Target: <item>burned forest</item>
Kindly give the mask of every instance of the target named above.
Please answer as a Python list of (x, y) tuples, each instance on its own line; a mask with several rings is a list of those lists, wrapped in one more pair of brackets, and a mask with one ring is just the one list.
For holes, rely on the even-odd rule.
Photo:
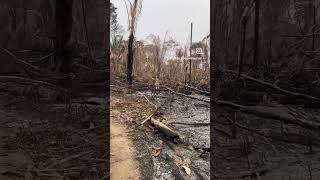
[(107, 169), (108, 163), (106, 159), (108, 155), (105, 129), (107, 121), (107, 97), (106, 93), (108, 74), (107, 58), (108, 20), (108, 5), (106, 1), (99, 0), (93, 1), (77, 0), (48, 0), (44, 1), (36, 0), (5, 0), (0, 2), (1, 33), (0, 40), (0, 105), (1, 117), (0, 134), (1, 138), (0, 155), (0, 179), (12, 180), (17, 179), (44, 179), (48, 180), (55, 179), (105, 179), (108, 175)]
[[(110, 113), (110, 171), (111, 179), (150, 179), (210, 179), (209, 157), (210, 141), (210, 96), (209, 83), (210, 57), (209, 10), (201, 14), (207, 13), (208, 17), (206, 33), (199, 34), (200, 29), (199, 20), (193, 22), (187, 21), (191, 16), (186, 13), (182, 15), (177, 12), (176, 17), (182, 18), (187, 17), (185, 22), (180, 22), (170, 16), (166, 19), (166, 15), (161, 9), (176, 5), (177, 1), (169, 1), (162, 3), (158, 9), (151, 1), (127, 0), (122, 2), (112, 1), (110, 21), (110, 76), (111, 80)], [(151, 24), (148, 20), (148, 16), (151, 10), (155, 12), (154, 21), (160, 21), (155, 28), (151, 30)], [(195, 5), (198, 10), (204, 6), (209, 7), (209, 1), (201, 1), (202, 6), (190, 1), (189, 4)], [(179, 34), (185, 33), (183, 41), (187, 38), (187, 43), (181, 42), (181, 39), (177, 39)], [(175, 13), (173, 6), (167, 10), (169, 14)], [(168, 28), (161, 29), (162, 22)], [(181, 31), (175, 33), (181, 25)], [(147, 32), (146, 36), (140, 35)]]
[(319, 143), (320, 107), (320, 72), (319, 49), (319, 1), (285, 0), (278, 1), (270, 0), (237, 1), (215, 0), (213, 4), (211, 24), (212, 47), (211, 58), (211, 100), (212, 104), (211, 119), (211, 166), (214, 179), (255, 179), (278, 180), (319, 179), (320, 175)]
[(0, 153), (0, 180), (129, 180), (199, 180), (254, 180), (316, 180), (320, 178), (320, 0), (138, 0), (1, 0), (0, 5)]

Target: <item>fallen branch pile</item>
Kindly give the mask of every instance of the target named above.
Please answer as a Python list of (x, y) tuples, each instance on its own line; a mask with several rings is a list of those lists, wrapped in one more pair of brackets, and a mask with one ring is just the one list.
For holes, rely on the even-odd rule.
[[(320, 107), (320, 99), (309, 95), (293, 92), (283, 89), (279, 87), (275, 84), (272, 84), (255, 78), (245, 75), (241, 75), (242, 78), (246, 79), (264, 86), (272, 89), (284, 95), (286, 95), (290, 97), (291, 98), (303, 99), (305, 102), (305, 104), (310, 104), (310, 102), (317, 106), (318, 107)], [(237, 74), (237, 72), (229, 70), (225, 71), (233, 74)]]
[(293, 124), (298, 126), (312, 130), (319, 130), (320, 126), (320, 124), (319, 124), (305, 120), (299, 119), (281, 109), (261, 106), (245, 106), (233, 103), (228, 101), (218, 100), (213, 100), (214, 104), (221, 106), (229, 107), (240, 111), (246, 113), (253, 114), (259, 117), (279, 120), (289, 124)]

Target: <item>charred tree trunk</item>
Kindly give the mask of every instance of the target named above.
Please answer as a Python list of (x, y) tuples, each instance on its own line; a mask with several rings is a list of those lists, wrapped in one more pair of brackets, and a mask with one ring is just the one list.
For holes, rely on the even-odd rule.
[(315, 43), (316, 39), (315, 38), (316, 25), (317, 21), (316, 23), (317, 17), (317, 9), (315, 5), (313, 4), (312, 3), (312, 8), (311, 8), (313, 11), (313, 20), (312, 35), (312, 47), (311, 45), (312, 56), (314, 56), (315, 47)]
[(56, 70), (65, 73), (71, 72), (71, 54), (70, 43), (72, 28), (72, 20), (73, 22), (72, 14), (73, 0), (56, 0), (56, 33), (55, 52), (55, 56)]
[(127, 81), (129, 85), (132, 85), (133, 81), (133, 48), (134, 36), (132, 32), (131, 32), (129, 37), (128, 48), (128, 52), (127, 69)]
[(242, 71), (243, 67), (243, 63), (245, 48), (246, 36), (246, 32), (247, 18), (245, 15), (244, 18), (242, 20), (242, 36), (241, 47), (240, 52), (239, 65), (238, 78), (242, 77), (241, 76)]
[(88, 51), (89, 57), (90, 58), (88, 62), (86, 62), (88, 66), (89, 64), (89, 63), (93, 62), (93, 54), (91, 48), (89, 37), (88, 32), (87, 21), (86, 16), (85, 5), (84, 0), (81, 1), (82, 10), (83, 20), (85, 31), (86, 39), (88, 47)]
[(258, 66), (259, 50), (259, 27), (260, 7), (260, 0), (256, 0), (255, 3), (255, 19), (254, 36), (254, 44), (253, 49), (254, 47), (253, 63), (253, 67), (258, 73)]
[(27, 28), (26, 30), (27, 22), (27, 18), (26, 9), (27, 11), (26, 5), (26, 1), (24, 1), (22, 2), (23, 10), (23, 42), (25, 42), (26, 38), (26, 34)]
[(223, 0), (218, 0), (214, 1), (214, 16), (213, 21), (210, 26), (211, 26), (213, 37), (213, 40), (209, 43), (211, 43), (212, 51), (212, 55), (210, 58), (211, 64), (212, 64), (210, 72), (210, 77), (212, 77), (210, 81), (211, 87), (213, 92), (211, 98), (213, 98), (219, 96), (221, 92), (221, 88), (224, 77), (224, 76), (223, 72), (225, 68), (224, 53), (225, 52), (223, 48), (225, 48), (226, 39), (225, 26), (227, 24), (226, 19), (226, 13), (224, 13), (224, 5)]
[(304, 7), (304, 25), (303, 32), (304, 34), (308, 34), (311, 27), (312, 27), (313, 19), (312, 21), (313, 13), (313, 2), (315, 1), (311, 0), (308, 0), (308, 3), (306, 0)]

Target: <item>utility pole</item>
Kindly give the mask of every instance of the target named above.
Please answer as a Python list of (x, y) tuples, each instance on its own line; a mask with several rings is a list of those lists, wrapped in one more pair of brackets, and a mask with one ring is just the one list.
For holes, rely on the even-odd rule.
[(189, 83), (191, 86), (191, 76), (192, 78), (191, 74), (192, 70), (191, 65), (192, 65), (191, 58), (192, 57), (191, 54), (192, 38), (193, 24), (191, 21), (191, 30), (190, 45), (190, 52), (189, 67)]

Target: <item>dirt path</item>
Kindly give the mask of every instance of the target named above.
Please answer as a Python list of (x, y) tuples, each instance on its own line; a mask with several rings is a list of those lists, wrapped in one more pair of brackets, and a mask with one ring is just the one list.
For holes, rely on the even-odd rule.
[(110, 127), (110, 140), (111, 138), (110, 145), (111, 152), (110, 161), (110, 171), (111, 179), (114, 180), (138, 180), (139, 178), (139, 174), (138, 165), (135, 159), (134, 158), (134, 148), (132, 143), (130, 139), (126, 137), (129, 135), (126, 131), (125, 125), (117, 122), (113, 122), (116, 120), (111, 120)]

